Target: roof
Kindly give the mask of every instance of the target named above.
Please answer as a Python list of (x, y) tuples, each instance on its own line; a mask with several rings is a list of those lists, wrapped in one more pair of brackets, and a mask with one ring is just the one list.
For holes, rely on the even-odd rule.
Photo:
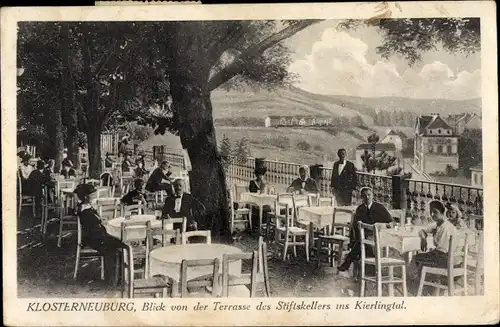
[[(396, 149), (394, 144), (392, 143), (376, 143), (375, 148), (376, 151), (395, 151)], [(369, 143), (364, 143), (366, 144), (362, 144), (358, 145), (356, 149), (359, 150), (371, 150), (373, 149), (373, 145)]]
[(181, 144), (180, 137), (167, 132), (163, 135), (159, 135), (161, 134), (151, 136), (151, 137), (141, 143), (141, 146), (144, 147), (161, 146), (165, 146), (170, 149), (173, 149), (182, 150), (182, 146)]
[(429, 128), (435, 129), (438, 128), (451, 129), (450, 125), (449, 125), (438, 115), (423, 115), (418, 117), (417, 122), (417, 134), (421, 135), (425, 134), (425, 130)]

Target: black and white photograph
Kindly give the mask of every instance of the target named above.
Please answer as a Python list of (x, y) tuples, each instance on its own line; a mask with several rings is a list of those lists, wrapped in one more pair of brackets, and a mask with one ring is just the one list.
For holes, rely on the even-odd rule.
[[(15, 234), (15, 296), (19, 299), (117, 299), (117, 303), (96, 302), (94, 311), (105, 305), (127, 308), (119, 299), (152, 299), (151, 310), (165, 299), (176, 305), (175, 298), (206, 298), (234, 305), (239, 299), (300, 298), (293, 303), (280, 301), (280, 310), (295, 310), (302, 300), (329, 298), (377, 299), (378, 310), (404, 310), (406, 298), (485, 297), (485, 253), (490, 243), (498, 260), (498, 209), (486, 209), (487, 171), (498, 171), (498, 161), (486, 162), (488, 142), (497, 142), (496, 130), (485, 130), (485, 110), (497, 111), (497, 103), (484, 100), (484, 74), (491, 62), (484, 62), (483, 20), (477, 15), (404, 18), (400, 3), (372, 3), (371, 18), (312, 18), (219, 19), (201, 20), (143, 19), (60, 19), (17, 18), (13, 55), (15, 95), (2, 85), (2, 126), (6, 114), (16, 118), (16, 136), (2, 146), (15, 147), (17, 165), (8, 190), (3, 184), (3, 195), (15, 196), (15, 206), (3, 220), (4, 233)], [(29, 311), (47, 311), (41, 303), (30, 302)], [(73, 304), (73, 311), (86, 311), (88, 303)], [(9, 96), (14, 107), (5, 107), (4, 92)], [(322, 302), (313, 301), (315, 312), (322, 311)], [(498, 262), (491, 275), (498, 277)], [(488, 148), (498, 152), (496, 143)]]

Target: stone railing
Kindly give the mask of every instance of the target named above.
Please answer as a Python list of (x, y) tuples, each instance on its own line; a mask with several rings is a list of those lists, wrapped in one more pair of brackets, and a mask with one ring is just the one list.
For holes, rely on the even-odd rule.
[[(436, 198), (446, 204), (449, 203), (457, 205), (465, 217), (471, 215), (483, 215), (483, 189), (464, 185), (444, 183), (422, 180), (406, 179), (401, 176), (388, 176), (361, 172), (357, 172), (358, 185), (353, 200), (354, 204), (360, 203), (359, 189), (366, 186), (372, 187), (375, 201), (385, 204), (390, 209), (405, 209), (406, 217), (415, 218), (428, 217), (428, 203)], [(276, 192), (283, 192), (298, 176), (301, 164), (269, 160), (265, 160), (267, 168), (266, 177), (267, 183), (274, 186)], [(229, 166), (225, 175), (231, 183), (247, 185), (254, 178), (255, 158), (248, 158), (243, 164), (234, 160)], [(322, 196), (327, 196), (331, 194), (330, 187), (332, 168), (322, 167), (316, 179)], [(183, 156), (178, 154), (168, 154), (167, 160), (171, 160), (172, 164), (176, 163), (183, 167)]]

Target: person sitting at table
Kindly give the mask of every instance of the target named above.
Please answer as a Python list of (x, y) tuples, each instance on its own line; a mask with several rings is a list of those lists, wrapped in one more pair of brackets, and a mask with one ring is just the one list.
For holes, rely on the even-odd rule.
[(130, 154), (128, 153), (126, 153), (122, 163), (122, 172), (126, 173), (130, 172), (133, 165), (130, 158)]
[(134, 171), (135, 175), (135, 177), (143, 179), (148, 173), (150, 172), (146, 170), (144, 165), (144, 161), (139, 160), (135, 163), (137, 163), (137, 167)]
[(303, 166), (299, 168), (299, 178), (293, 181), (291, 185), (288, 187), (287, 192), (304, 194), (311, 193), (318, 193), (318, 189), (317, 184), (315, 180), (307, 176), (307, 167)]
[(63, 154), (63, 159), (61, 163), (61, 166), (67, 166), (73, 168), (73, 163), (68, 157), (68, 149), (64, 149)]
[(266, 185), (264, 179), (264, 173), (261, 171), (256, 169), (254, 172), (255, 176), (255, 179), (250, 181), (249, 186), (249, 192), (254, 193), (266, 193)]
[(34, 168), (30, 163), (31, 156), (29, 154), (25, 153), (22, 157), (21, 162), (21, 166), (19, 167), (19, 171), (21, 178), (21, 185), (23, 194), (29, 194), (28, 186), (27, 181)]
[[(186, 217), (187, 221), (187, 230), (197, 230), (197, 224), (194, 218), (193, 211), (195, 203), (193, 198), (191, 194), (184, 192), (184, 181), (181, 179), (177, 179), (173, 182), (174, 194), (167, 197), (165, 201), (164, 205), (162, 209), (162, 219)], [(180, 228), (180, 226), (174, 226), (174, 229)]]
[(72, 164), (70, 161), (68, 162), (63, 161), (62, 164), (62, 168), (60, 172), (61, 175), (64, 176), (65, 179), (68, 179), (72, 177), (76, 177), (76, 170), (72, 168)]
[(147, 202), (143, 191), (144, 181), (141, 179), (138, 179), (134, 180), (134, 189), (130, 191), (121, 198), (121, 203), (128, 205), (130, 205), (137, 204), (139, 200), (140, 201), (144, 204), (148, 203)]
[[(417, 281), (420, 276), (422, 267), (424, 266), (440, 268), (446, 268), (448, 259), (449, 243), (450, 237), (457, 235), (457, 230), (454, 225), (450, 222), (445, 214), (446, 209), (443, 203), (437, 200), (429, 202), (429, 210), (433, 223), (427, 225), (418, 232), (421, 242), (421, 249), (422, 253), (418, 253), (413, 257), (408, 269), (408, 273), (409, 280), (413, 283)], [(427, 253), (427, 238), (429, 234), (432, 234), (435, 248)]]
[(92, 200), (96, 198), (96, 189), (93, 185), (87, 184), (79, 184), (74, 191), (80, 201), (77, 212), (80, 220), (82, 231), (82, 246), (88, 246), (96, 250), (105, 257), (105, 276), (107, 281), (110, 283), (113, 270), (110, 268), (115, 266), (116, 261), (116, 257), (119, 253), (119, 249), (125, 249), (128, 247), (121, 240), (107, 233), (106, 229), (102, 224), (98, 212), (91, 206)]
[[(44, 174), (51, 179), (55, 181), (55, 160), (53, 159), (49, 159), (47, 163), (47, 165), (44, 171)], [(48, 197), (49, 195), (49, 202), (52, 203), (55, 197), (55, 184), (53, 185), (47, 185), (48, 190), (49, 192)]]
[[(367, 187), (363, 187), (360, 191), (362, 202), (362, 204), (358, 206), (354, 214), (353, 222), (349, 231), (349, 238), (350, 240), (349, 245), (350, 251), (346, 256), (344, 261), (338, 268), (339, 271), (347, 271), (352, 263), (353, 262), (359, 260), (361, 253), (360, 233), (358, 223), (360, 221), (367, 224), (383, 223), (390, 224), (393, 220), (392, 216), (386, 208), (381, 204), (373, 201), (373, 192), (371, 188)], [(373, 250), (371, 247), (366, 247), (366, 251), (367, 257), (374, 257)], [(369, 231), (365, 229), (365, 237), (368, 238), (373, 237)]]
[(456, 205), (452, 204), (447, 204), (446, 207), (446, 216), (449, 222), (454, 225), (457, 229), (463, 229), (468, 228), (466, 223), (465, 222), (462, 218), (462, 214), (460, 210)]
[(113, 166), (114, 161), (111, 159), (110, 154), (109, 152), (106, 152), (105, 159), (105, 163), (104, 161), (105, 167), (106, 168), (112, 168)]
[(154, 170), (151, 174), (146, 184), (146, 190), (153, 193), (157, 191), (164, 190), (167, 192), (167, 195), (172, 195), (173, 193), (172, 184), (168, 177), (172, 174), (170, 171), (170, 164), (166, 161), (162, 161), (159, 167)]
[(29, 191), (35, 199), (35, 207), (37, 213), (41, 208), (41, 203), (43, 196), (43, 187), (48, 186), (55, 187), (55, 181), (51, 178), (45, 174), (44, 169), (45, 171), (45, 163), (42, 159), (37, 162), (37, 169), (32, 171), (28, 179), (27, 184), (29, 188)]

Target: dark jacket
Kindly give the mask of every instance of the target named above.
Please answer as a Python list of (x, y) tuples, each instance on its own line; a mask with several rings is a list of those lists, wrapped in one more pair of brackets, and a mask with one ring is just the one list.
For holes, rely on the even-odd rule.
[(66, 179), (70, 177), (76, 177), (76, 170), (75, 170), (72, 168), (70, 168), (69, 171), (67, 171), (63, 169), (60, 172), (60, 174), (66, 178)]
[(105, 168), (112, 168), (113, 166), (114, 161), (107, 157), (105, 159)]
[(356, 169), (353, 163), (346, 160), (346, 163), (343, 169), (339, 176), (339, 161), (336, 161), (333, 166), (332, 174), (331, 179), (331, 186), (335, 191), (340, 192), (351, 192), (356, 189), (357, 182), (357, 178)]
[(122, 171), (125, 172), (130, 172), (130, 167), (131, 169), (132, 163), (129, 161), (131, 160), (125, 159), (122, 163)]
[[(389, 223), (393, 221), (392, 217), (388, 210), (381, 204), (376, 202), (373, 202), (369, 211), (366, 205), (362, 204), (356, 209), (353, 220), (353, 224), (350, 229), (349, 237), (351, 246), (358, 242), (360, 238), (358, 223), (360, 221), (367, 224), (384, 223)], [(367, 230), (365, 230), (365, 237), (369, 237), (374, 236)]]
[(82, 244), (90, 246), (95, 248), (102, 242), (100, 241), (108, 237), (109, 237), (105, 228), (102, 224), (96, 209), (90, 208), (84, 210), (78, 209), (78, 214), (80, 218), (80, 222), (82, 227)]
[(176, 196), (174, 195), (168, 196), (165, 201), (162, 211), (162, 217), (166, 217), (168, 215), (173, 218), (185, 217), (189, 220), (192, 220), (193, 216), (194, 201), (192, 195), (188, 193), (183, 193), (182, 197), (180, 211), (175, 213), (175, 204)]
[(263, 182), (260, 187), (255, 180), (251, 180), (249, 184), (249, 192), (254, 193), (259, 193), (261, 192), (264, 187), (265, 189), (265, 185)]
[[(311, 193), (317, 193), (318, 189), (316, 181), (313, 179), (308, 177), (305, 182), (304, 190)], [(294, 180), (290, 186), (295, 190), (293, 191), (300, 191), (302, 188), (302, 180), (300, 177), (295, 180)]]
[(42, 195), (42, 188), (45, 186), (54, 186), (55, 182), (48, 176), (47, 176), (45, 172), (41, 172), (40, 170), (35, 170), (31, 172), (27, 181), (27, 184), (30, 195), (37, 197), (41, 197)]
[(130, 191), (121, 198), (121, 202), (127, 205), (130, 205), (137, 204), (141, 195), (144, 197), (144, 201), (145, 201), (145, 197), (144, 193), (136, 189)]
[[(168, 176), (165, 175), (163, 171), (159, 166), (158, 168), (157, 168), (153, 171), (148, 180), (146, 184), (145, 189), (150, 192), (157, 192), (155, 191), (162, 189), (159, 187), (162, 183), (162, 180), (167, 180), (168, 182)], [(168, 193), (171, 194), (171, 192)]]

